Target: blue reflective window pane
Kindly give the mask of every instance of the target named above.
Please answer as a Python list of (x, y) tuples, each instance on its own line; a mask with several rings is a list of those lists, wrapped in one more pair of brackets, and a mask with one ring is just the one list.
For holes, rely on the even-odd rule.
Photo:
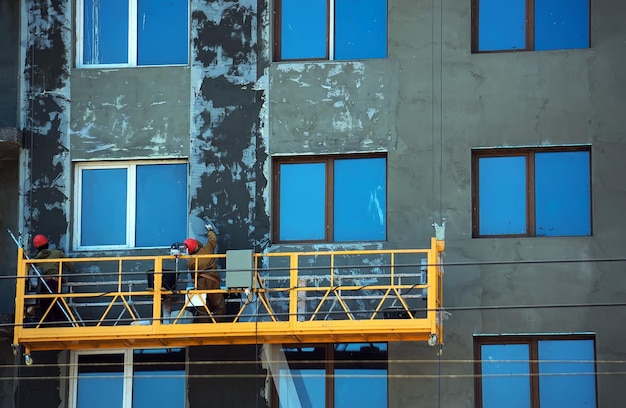
[(342, 159), (334, 161), (334, 241), (340, 242), (351, 241), (359, 241), (386, 240), (386, 158), (365, 158), (363, 159)]
[(539, 378), (540, 404), (541, 408), (580, 407), (594, 408), (596, 404), (595, 373), (595, 359), (594, 342), (590, 340), (547, 340), (538, 342)]
[(281, 59), (300, 59), (327, 58), (327, 35), (328, 31), (327, 24), (327, 0), (309, 0), (305, 1), (297, 0), (282, 0), (281, 5)]
[(124, 376), (122, 372), (117, 373), (113, 372), (95, 372), (91, 373), (80, 373), (77, 382), (77, 408), (123, 408), (123, 392)]
[(188, 34), (189, 30), (188, 1), (156, 0), (139, 0), (137, 14), (137, 65), (188, 64)]
[(136, 183), (136, 243), (136, 247), (168, 246), (186, 236), (187, 214), (187, 164), (159, 164), (157, 165), (143, 165), (137, 166)]
[(82, 170), (81, 220), (81, 246), (114, 245), (126, 245), (127, 195), (127, 170), (122, 168), (115, 169), (88, 169)]
[(535, 160), (536, 236), (585, 236), (591, 234), (590, 163), (589, 152), (551, 152), (549, 153), (536, 153)]
[(526, 234), (526, 158), (522, 156), (479, 158), (479, 235), (499, 235)]
[(280, 164), (280, 218), (279, 222), (280, 228), (280, 240), (321, 240), (325, 238), (326, 209), (326, 165), (322, 163), (308, 163), (304, 164)]
[(387, 53), (387, 0), (335, 0), (335, 60), (378, 58), (385, 58)]
[(526, 408), (530, 407), (530, 377), (529, 344), (498, 344), (494, 345), (481, 345), (482, 390), (483, 408)]
[(83, 43), (83, 64), (119, 64), (128, 62), (128, 53), (129, 9), (128, 0), (84, 0)]
[[(334, 402), (335, 408), (370, 407), (383, 408), (387, 407), (387, 370), (379, 369), (336, 369), (334, 383), (335, 389)], [(355, 390), (367, 390), (367, 392), (355, 392)]]
[(132, 408), (138, 408), (175, 407), (184, 407), (186, 402), (185, 393), (185, 371), (165, 370), (163, 371), (151, 371), (134, 373), (133, 380)]
[(480, 51), (514, 50), (526, 48), (526, 11), (525, 0), (480, 0), (478, 12), (478, 47)]
[(278, 381), (278, 391), (280, 404), (280, 408), (300, 407), (303, 408), (321, 408), (325, 406), (325, 371), (322, 369), (297, 369), (285, 370), (281, 369)]
[(542, 50), (567, 49), (574, 48), (589, 48), (589, 0), (535, 0), (535, 50)]

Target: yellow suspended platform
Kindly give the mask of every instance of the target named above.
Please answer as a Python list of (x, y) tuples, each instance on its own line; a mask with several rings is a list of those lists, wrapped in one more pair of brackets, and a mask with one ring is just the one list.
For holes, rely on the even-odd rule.
[[(194, 272), (187, 271), (188, 256), (154, 256), (57, 259), (61, 271), (65, 261), (74, 264), (72, 273), (63, 272), (61, 288), (52, 294), (27, 292), (36, 267), (42, 260), (26, 259), (22, 249), (18, 250), (14, 346), (16, 350), (24, 347), (28, 362), (30, 352), (38, 350), (60, 350), (174, 347), (233, 344), (425, 341), (433, 346), (442, 344), (442, 256), (444, 241), (432, 237), (430, 249), (416, 249), (274, 253), (252, 254), (252, 270), (220, 270), (225, 274), (243, 274), (246, 285), (215, 290), (196, 290)], [(227, 316), (214, 316), (207, 305), (206, 294), (223, 293), (227, 300)], [(163, 273), (173, 271), (178, 275), (178, 290), (162, 290)], [(50, 323), (51, 309), (60, 306), (64, 319)], [(33, 312), (44, 297), (52, 300), (52, 306)], [(148, 290), (146, 276), (148, 270), (153, 270), (154, 290)], [(202, 311), (210, 317), (208, 322), (198, 323), (195, 318)], [(204, 256), (219, 258), (225, 258), (224, 254)]]

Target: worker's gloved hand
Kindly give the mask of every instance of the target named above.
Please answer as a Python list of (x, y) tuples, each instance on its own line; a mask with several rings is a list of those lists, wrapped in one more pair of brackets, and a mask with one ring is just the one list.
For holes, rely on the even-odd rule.
[(214, 223), (210, 220), (206, 220), (205, 229), (206, 227), (207, 232), (212, 231), (213, 231), (217, 234), (219, 234), (219, 233)]

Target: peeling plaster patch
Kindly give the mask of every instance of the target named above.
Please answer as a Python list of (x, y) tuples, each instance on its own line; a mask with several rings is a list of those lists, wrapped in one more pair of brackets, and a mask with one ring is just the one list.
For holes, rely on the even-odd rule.
[(107, 102), (103, 102), (101, 106), (109, 106), (113, 107), (117, 110), (121, 110), (127, 106), (127, 104), (123, 103), (122, 102), (125, 97), (124, 95), (121, 95), (117, 96), (114, 103)]
[(257, 30), (256, 1), (231, 1), (209, 2), (194, 0), (192, 4), (192, 58), (191, 81), (193, 92), (192, 98), (190, 172), (192, 185), (197, 187), (192, 193), (191, 212), (196, 219), (211, 218), (220, 229), (219, 244), (232, 248), (247, 248), (251, 245), (266, 245), (269, 241), (269, 224), (264, 207), (257, 204), (265, 202), (266, 183), (263, 177), (266, 155), (260, 112), (265, 104), (264, 93), (267, 89), (268, 77), (257, 79)]
[(333, 118), (332, 125), (334, 131), (342, 132), (346, 132), (350, 131), (353, 127), (353, 123), (352, 118), (350, 111), (343, 111), (345, 112), (340, 112), (336, 114)]
[(160, 133), (162, 132), (158, 131), (157, 131), (153, 137), (149, 140), (155, 145), (154, 151), (155, 149), (155, 152), (158, 152), (158, 150), (157, 146), (163, 143), (167, 140), (165, 136)]
[(108, 151), (112, 151), (119, 150), (116, 144), (97, 144), (99, 145), (94, 145), (93, 148), (87, 150), (88, 153), (92, 153)]
[(89, 103), (84, 111), (82, 118), (83, 122), (88, 123), (97, 121), (96, 120), (96, 115), (95, 110), (92, 103), (90, 101)]
[(277, 66), (277, 70), (285, 73), (298, 72), (304, 72), (305, 70), (305, 65), (302, 63), (282, 63)]
[(68, 247), (67, 234), (69, 227), (69, 188), (70, 166), (68, 150), (69, 142), (68, 136), (69, 88), (68, 84), (71, 35), (71, 23), (68, 2), (52, 2), (41, 0), (25, 0), (23, 13), (27, 16), (28, 20), (24, 35), (26, 48), (24, 65), (23, 80), (25, 99), (21, 102), (24, 113), (24, 133), (27, 138), (26, 144), (29, 173), (26, 177), (24, 188), (25, 205), (20, 214), (24, 219), (25, 236), (31, 235), (31, 231), (45, 230), (50, 239), (52, 246)]
[[(198, 33), (198, 37), (192, 41), (197, 45), (192, 48), (194, 61), (201, 62), (201, 66), (207, 76), (211, 77), (226, 76), (231, 83), (244, 85), (256, 80), (256, 71), (257, 55), (249, 44), (256, 44), (257, 39), (256, 26), (256, 1), (224, 1), (207, 3), (199, 0), (192, 0), (193, 15), (192, 22), (192, 32)], [(203, 37), (203, 33), (213, 32), (217, 30), (223, 30), (223, 35), (218, 38)]]
[(343, 73), (343, 65), (337, 64), (336, 63), (328, 72), (328, 76), (331, 77), (338, 75), (342, 73)]
[(298, 84), (299, 87), (304, 88), (311, 87), (312, 85), (308, 83), (307, 83), (302, 80), (303, 76), (299, 75), (301, 76), (293, 77), (291, 77), (290, 80), (291, 81), (297, 84)]

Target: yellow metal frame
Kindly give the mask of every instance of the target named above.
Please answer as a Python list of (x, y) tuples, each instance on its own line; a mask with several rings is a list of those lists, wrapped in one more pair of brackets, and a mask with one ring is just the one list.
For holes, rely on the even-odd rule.
[[(111, 272), (115, 279), (108, 283), (116, 289), (103, 292), (78, 292), (46, 294), (26, 294), (25, 283), (29, 276), (29, 268), (43, 261), (26, 259), (21, 247), (18, 252), (14, 345), (24, 347), (27, 353), (35, 350), (141, 348), (228, 344), (303, 343), (425, 341), (432, 346), (442, 344), (443, 334), (442, 320), (443, 282), (442, 254), (445, 242), (432, 237), (430, 249), (273, 253), (255, 254), (256, 266), (262, 258), (287, 258), (289, 272), (283, 276), (288, 285), (271, 285), (258, 268), (253, 271), (253, 281), (250, 288), (222, 290), (187, 290), (182, 310), (198, 295), (218, 292), (242, 297), (239, 312), (227, 322), (217, 323), (204, 303), (199, 307), (206, 308), (212, 322), (184, 324), (182, 312), (169, 324), (164, 324), (162, 312), (162, 296), (173, 293), (161, 289), (163, 262), (173, 260), (174, 256), (90, 258), (71, 258), (75, 267), (84, 262), (117, 262), (117, 271)], [(372, 285), (346, 284), (336, 272), (336, 257), (348, 255), (388, 255), (391, 262), (384, 267), (390, 272), (385, 283)], [(44, 297), (53, 298), (66, 309), (68, 320), (60, 327), (48, 327), (42, 322), (24, 323), (26, 303)], [(427, 284), (402, 284), (395, 259), (402, 254), (417, 254), (427, 259)], [(154, 291), (133, 291), (133, 282), (124, 279), (124, 262), (153, 262), (154, 268)], [(303, 275), (298, 266), (304, 257), (325, 257), (329, 259), (328, 273), (323, 275), (326, 286), (308, 286), (303, 283)], [(103, 311), (100, 318), (84, 322), (74, 307), (78, 302), (96, 298), (101, 302)], [(406, 293), (415, 289), (428, 290), (426, 317), (417, 317), (411, 309)], [(356, 297), (373, 292), (379, 293), (373, 301), (377, 306), (371, 311), (351, 310), (350, 303)], [(151, 303), (152, 316), (146, 320), (135, 313), (134, 298), (142, 298)], [(398, 308), (403, 314), (403, 318), (385, 318), (383, 309), (392, 299)], [(288, 313), (275, 313), (271, 298), (281, 295), (282, 302), (288, 302)], [(245, 313), (254, 301), (259, 312), (253, 321), (246, 321), (250, 316)], [(324, 316), (329, 301), (339, 306), (330, 319)], [(122, 323), (112, 317), (113, 308), (129, 315)], [(304, 300), (311, 305), (304, 313), (297, 305)], [(69, 260), (58, 259), (59, 265)], [(49, 311), (43, 311), (42, 321)], [(219, 258), (225, 255), (207, 255)]]

